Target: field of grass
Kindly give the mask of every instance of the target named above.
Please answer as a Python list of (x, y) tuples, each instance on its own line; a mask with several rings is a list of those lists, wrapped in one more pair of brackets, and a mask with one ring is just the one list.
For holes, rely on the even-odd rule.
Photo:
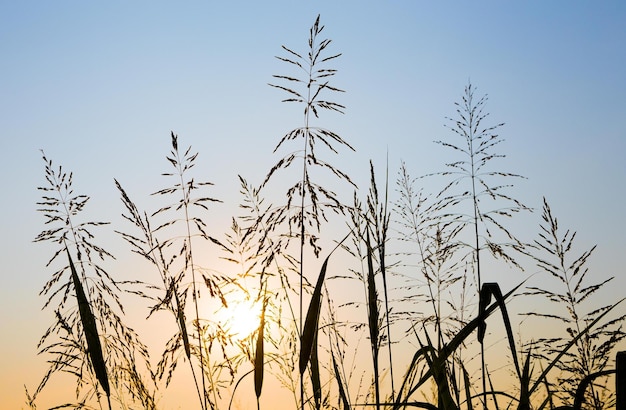
[[(288, 408), (383, 409), (607, 409), (615, 406), (614, 358), (625, 334), (622, 328), (626, 315), (621, 300), (597, 300), (597, 292), (612, 281), (587, 270), (595, 248), (578, 252), (573, 231), (562, 227), (546, 199), (541, 210), (532, 210), (515, 196), (515, 185), (523, 176), (507, 171), (505, 154), (499, 151), (503, 123), (493, 122), (487, 111), (488, 100), (469, 82), (447, 122), (449, 139), (437, 141), (442, 153), (441, 171), (426, 175), (411, 176), (404, 164), (397, 171), (386, 164), (370, 164), (369, 187), (358, 187), (341, 166), (341, 154), (354, 149), (348, 140), (323, 125), (325, 112), (343, 113), (345, 107), (338, 102), (343, 91), (335, 86), (333, 63), (342, 56), (328, 38), (319, 17), (309, 29), (308, 44), (298, 48), (283, 46), (279, 57), (286, 71), (273, 77), (271, 84), (286, 102), (302, 108), (301, 126), (287, 132), (274, 146), (275, 163), (258, 187), (239, 176), (241, 199), (228, 232), (215, 232), (211, 206), (219, 202), (219, 188), (193, 171), (201, 157), (173, 131), (161, 179), (164, 187), (153, 194), (154, 209), (142, 209), (121, 180), (116, 180), (125, 224), (120, 226), (82, 219), (90, 197), (74, 192), (73, 175), (44, 155), (45, 176), (39, 208), (46, 228), (35, 240), (56, 246), (48, 265), (51, 275), (41, 292), (54, 319), (38, 345), (51, 365), (38, 386), (28, 386), (26, 393), (31, 408), (37, 408), (37, 396), (62, 372), (77, 382), (57, 408), (156, 409), (174, 379), (187, 376), (195, 407), (203, 410), (236, 408), (237, 396), (254, 394), (257, 407), (274, 408), (262, 398), (279, 393), (289, 400)], [(97, 239), (104, 228), (118, 233), (151, 273), (151, 277), (135, 277), (108, 270), (115, 258)], [(141, 300), (147, 318), (172, 333), (156, 353), (127, 318), (128, 300)], [(535, 239), (519, 239), (510, 222), (533, 214), (538, 220)], [(510, 289), (488, 280), (496, 269), (518, 278)], [(421, 188), (424, 180), (437, 181), (442, 189), (428, 193)], [(532, 310), (537, 300), (549, 301), (550, 311)], [(541, 323), (553, 332), (537, 332), (525, 322)], [(531, 276), (523, 268), (530, 266), (539, 273)]]

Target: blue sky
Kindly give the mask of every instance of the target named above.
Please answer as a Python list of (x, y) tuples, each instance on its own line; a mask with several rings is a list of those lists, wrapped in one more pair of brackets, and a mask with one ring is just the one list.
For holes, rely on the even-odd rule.
[[(33, 388), (43, 371), (45, 357), (36, 357), (36, 344), (51, 318), (51, 311), (39, 311), (44, 300), (36, 295), (49, 276), (47, 247), (31, 241), (43, 228), (43, 217), (36, 212), (37, 187), (45, 182), (39, 148), (56, 163), (74, 171), (76, 189), (91, 196), (90, 217), (119, 223), (122, 207), (112, 181), (115, 177), (139, 198), (160, 187), (171, 130), (200, 152), (199, 167), (216, 186), (212, 192), (225, 202), (218, 211), (227, 222), (238, 202), (238, 173), (258, 184), (276, 159), (271, 150), (285, 131), (301, 124), (301, 109), (279, 103), (284, 96), (266, 84), (287, 68), (273, 57), (281, 52), (280, 45), (304, 51), (309, 27), (319, 12), (334, 51), (344, 53), (336, 63), (335, 84), (348, 92), (338, 98), (347, 108), (345, 115), (323, 115), (321, 123), (341, 134), (356, 148), (356, 153), (343, 152), (339, 162), (364, 187), (368, 181), (368, 159), (383, 170), (387, 151), (391, 176), (404, 159), (415, 176), (441, 170), (447, 154), (431, 142), (451, 136), (443, 126), (469, 81), (490, 98), (487, 107), (493, 121), (507, 123), (501, 130), (507, 170), (527, 176), (515, 193), (532, 207), (540, 207), (542, 195), (547, 197), (562, 226), (578, 231), (581, 250), (599, 244), (592, 265), (601, 277), (617, 276), (611, 301), (621, 297), (626, 281), (621, 255), (626, 245), (626, 217), (622, 209), (626, 199), (626, 128), (622, 125), (626, 110), (626, 5), (620, 1), (486, 2), (296, 2), (109, 2), (102, 4), (63, 1), (57, 2), (3, 2), (0, 6), (0, 114), (3, 154), (0, 173), (4, 190), (0, 221), (3, 234), (0, 252), (4, 285), (0, 291), (1, 346), (4, 354), (0, 359), (0, 396), (14, 407), (23, 403), (23, 383)], [(521, 233), (532, 238), (534, 228)]]

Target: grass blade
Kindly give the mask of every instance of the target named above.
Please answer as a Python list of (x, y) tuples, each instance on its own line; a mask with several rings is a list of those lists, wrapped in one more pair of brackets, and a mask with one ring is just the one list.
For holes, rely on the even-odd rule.
[(372, 254), (373, 252), (370, 241), (369, 230), (370, 229), (366, 228), (367, 262), (368, 267), (367, 278), (368, 300), (368, 321), (374, 369), (374, 382), (375, 388), (376, 408), (380, 409), (380, 395), (379, 380), (378, 357), (379, 350), (378, 345), (379, 334), (378, 323), (379, 314), (378, 309), (378, 299), (375, 281), (375, 273), (373, 267), (373, 261)]
[[(493, 313), (499, 304), (495, 303), (489, 306), (474, 319), (464, 326), (451, 341), (444, 345), (438, 352), (438, 360), (443, 361), (447, 359), (465, 340), (473, 331), (479, 327), (482, 322)], [(406, 398), (410, 397), (416, 391), (429, 379), (433, 376), (433, 369), (429, 368), (416, 384), (407, 391)], [(502, 297), (505, 300), (521, 287), (527, 280), (524, 280), (510, 291)], [(398, 409), (402, 404), (398, 395), (393, 409)], [(415, 355), (422, 354), (426, 355), (427, 351), (420, 349)]]
[(300, 374), (303, 374), (308, 364), (313, 346), (316, 340), (316, 333), (318, 326), (321, 304), (322, 290), (322, 286), (325, 276), (330, 255), (328, 255), (324, 261), (313, 293), (305, 321), (302, 337), (299, 365)]
[(573, 409), (576, 410), (581, 410), (582, 406), (585, 401), (585, 392), (588, 387), (596, 378), (610, 375), (616, 373), (615, 369), (610, 370), (606, 370), (592, 373), (585, 377), (580, 383), (576, 391)]
[[(452, 397), (450, 386), (449, 374), (446, 360), (445, 358), (441, 359), (438, 351), (434, 346), (427, 330), (424, 327), (424, 331), (427, 343), (428, 351), (432, 353), (432, 358), (428, 356), (428, 354), (425, 355), (429, 368), (432, 371), (437, 389), (438, 407), (443, 410), (459, 410)], [(419, 339), (418, 340), (423, 347), (423, 345)]]
[(110, 389), (105, 361), (104, 360), (100, 341), (95, 319), (79, 278), (68, 248), (65, 247), (67, 253), (73, 282), (75, 288), (81, 321), (87, 345), (88, 354), (97, 379), (100, 383), (107, 396), (110, 409)]
[(341, 376), (335, 357), (335, 355), (331, 352), (333, 367), (335, 378), (338, 384), (338, 389), (340, 398), (343, 405), (343, 410), (349, 410), (350, 406), (349, 401), (346, 394)]
[(318, 345), (317, 340), (319, 331), (316, 329), (313, 346), (312, 347), (310, 360), (311, 366), (311, 380), (316, 410), (320, 410), (321, 406), (322, 398), (321, 383), (319, 363), (318, 352)]
[[(497, 282), (484, 283), (480, 293), (479, 310), (481, 314), (482, 314), (491, 300), (492, 295), (494, 297), (497, 305), (500, 309), (505, 327), (511, 353), (518, 377), (521, 377), (520, 367), (518, 361), (512, 329), (510, 320), (502, 293)], [(483, 343), (486, 329), (486, 322), (483, 320), (478, 329), (478, 338), (481, 344)]]
[(176, 303), (177, 315), (177, 320), (178, 320), (184, 347), (186, 356), (187, 356), (188, 360), (191, 360), (191, 354), (188, 333), (186, 328), (186, 324), (183, 305), (181, 306), (177, 290), (174, 284), (174, 282), (172, 279), (171, 285), (172, 293), (174, 294)]
[(530, 409), (530, 392), (529, 388), (531, 379), (530, 363), (531, 357), (531, 350), (529, 349), (525, 360), (523, 370), (520, 376), (520, 396), (518, 406), (518, 410), (526, 410)]
[(299, 363), (300, 374), (302, 375), (306, 369), (308, 363), (311, 356), (312, 347), (316, 340), (316, 334), (318, 326), (320, 311), (321, 307), (322, 289), (326, 273), (328, 262), (330, 257), (333, 253), (348, 237), (351, 233), (350, 231), (336, 246), (329, 254), (324, 261), (314, 290), (306, 317), (301, 340), (301, 349)]
[(254, 378), (255, 390), (257, 401), (260, 397), (262, 389), (263, 380), (264, 374), (264, 335), (265, 319), (265, 315), (267, 304), (267, 297), (264, 301), (261, 314), (256, 343), (255, 359), (254, 368)]
[(624, 298), (614, 304), (595, 319), (569, 342), (559, 353), (536, 380), (529, 392), (531, 394), (536, 390), (548, 373), (556, 364), (567, 351), (598, 322), (618, 305), (623, 302), (626, 298)]
[(465, 397), (466, 395), (467, 410), (473, 410), (473, 406), (472, 402), (471, 391), (470, 392), (471, 382), (469, 376), (469, 374), (463, 364), (461, 364), (461, 370), (463, 374), (464, 383)]

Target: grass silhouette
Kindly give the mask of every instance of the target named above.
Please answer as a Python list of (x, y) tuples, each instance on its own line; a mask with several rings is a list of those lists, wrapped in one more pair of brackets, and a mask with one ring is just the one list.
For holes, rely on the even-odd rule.
[[(448, 125), (454, 139), (436, 141), (452, 155), (442, 171), (414, 178), (402, 163), (396, 183), (397, 199), (390, 193), (388, 164), (382, 186), (370, 162), (370, 187), (363, 193), (346, 173), (322, 157), (319, 146), (334, 156), (353, 147), (336, 133), (317, 125), (323, 111), (343, 113), (347, 108), (327, 97), (344, 92), (329, 83), (337, 71), (330, 66), (341, 54), (328, 54), (331, 41), (320, 37), (324, 29), (318, 16), (311, 28), (305, 53), (283, 46), (282, 61), (297, 74), (275, 75), (271, 86), (287, 94), (285, 101), (303, 106), (303, 125), (286, 132), (274, 149), (275, 153), (295, 143), (293, 151), (281, 156), (257, 187), (240, 175), (240, 215), (233, 215), (229, 233), (213, 232), (211, 209), (219, 200), (205, 193), (213, 184), (197, 180), (193, 170), (199, 156), (189, 147), (182, 150), (178, 136), (172, 132), (165, 177), (174, 182), (152, 194), (164, 203), (155, 211), (140, 210), (120, 181), (116, 181), (127, 226), (115, 229), (132, 251), (151, 266), (158, 281), (118, 280), (99, 264), (115, 257), (97, 244), (97, 231), (109, 224), (80, 219), (90, 197), (74, 193), (73, 177), (44, 156), (46, 182), (39, 206), (47, 227), (34, 241), (52, 243), (57, 247), (48, 264), (58, 266), (41, 292), (55, 317), (39, 343), (40, 352), (49, 356), (50, 367), (33, 393), (26, 391), (28, 404), (35, 409), (38, 395), (57, 372), (66, 372), (77, 379), (73, 396), (55, 408), (155, 408), (184, 361), (195, 384), (189, 388), (201, 410), (230, 408), (244, 378), (253, 378), (257, 408), (261, 408), (268, 378), (276, 380), (293, 398), (293, 408), (419, 408), (449, 410), (482, 408), (552, 409), (606, 409), (615, 404), (615, 393), (606, 382), (613, 372), (609, 361), (625, 334), (622, 327), (626, 315), (614, 312), (621, 301), (597, 304), (593, 295), (612, 279), (604, 277), (591, 283), (586, 265), (594, 249), (570, 259), (575, 233), (562, 232), (546, 200), (536, 241), (525, 243), (509, 227), (508, 222), (530, 209), (512, 195), (519, 175), (494, 168), (506, 157), (495, 150), (503, 139), (496, 133), (504, 124), (488, 125), (487, 97), (476, 98), (474, 85), (468, 84)], [(166, 311), (175, 330), (155, 360), (125, 318), (129, 297), (148, 302), (147, 317)], [(509, 301), (513, 298), (548, 298), (555, 310), (525, 313), (559, 323), (565, 333), (557, 338), (523, 334), (524, 344), (515, 340)], [(203, 295), (213, 301), (215, 310), (246, 300), (260, 307), (257, 327), (247, 335), (235, 335), (222, 323), (200, 313), (199, 298)], [(488, 258), (504, 261), (519, 273), (526, 264), (535, 263), (543, 274), (557, 279), (562, 287), (534, 286), (531, 279), (521, 280), (511, 289), (502, 289), (498, 283), (484, 280)], [(511, 390), (502, 390), (489, 370), (488, 329), (502, 325), (505, 333), (507, 364), (515, 384)], [(290, 180), (282, 203), (273, 204), (265, 194), (281, 173)], [(229, 262), (233, 270), (218, 272), (198, 262), (207, 253)], [(416, 186), (426, 178), (443, 178), (442, 189), (431, 194)], [(363, 299), (338, 302), (355, 283), (363, 290)], [(330, 225), (345, 228), (345, 238), (329, 238)], [(337, 192), (351, 192), (354, 202), (348, 205)], [(365, 339), (371, 363), (357, 346)], [(498, 310), (502, 321), (487, 321)]]

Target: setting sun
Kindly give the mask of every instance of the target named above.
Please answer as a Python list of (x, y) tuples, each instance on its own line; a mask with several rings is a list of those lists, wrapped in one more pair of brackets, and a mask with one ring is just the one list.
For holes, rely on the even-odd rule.
[(217, 311), (216, 316), (216, 320), (220, 323), (221, 327), (235, 339), (244, 339), (258, 329), (260, 318), (260, 305), (249, 300), (243, 300), (230, 302), (228, 308), (222, 308)]

